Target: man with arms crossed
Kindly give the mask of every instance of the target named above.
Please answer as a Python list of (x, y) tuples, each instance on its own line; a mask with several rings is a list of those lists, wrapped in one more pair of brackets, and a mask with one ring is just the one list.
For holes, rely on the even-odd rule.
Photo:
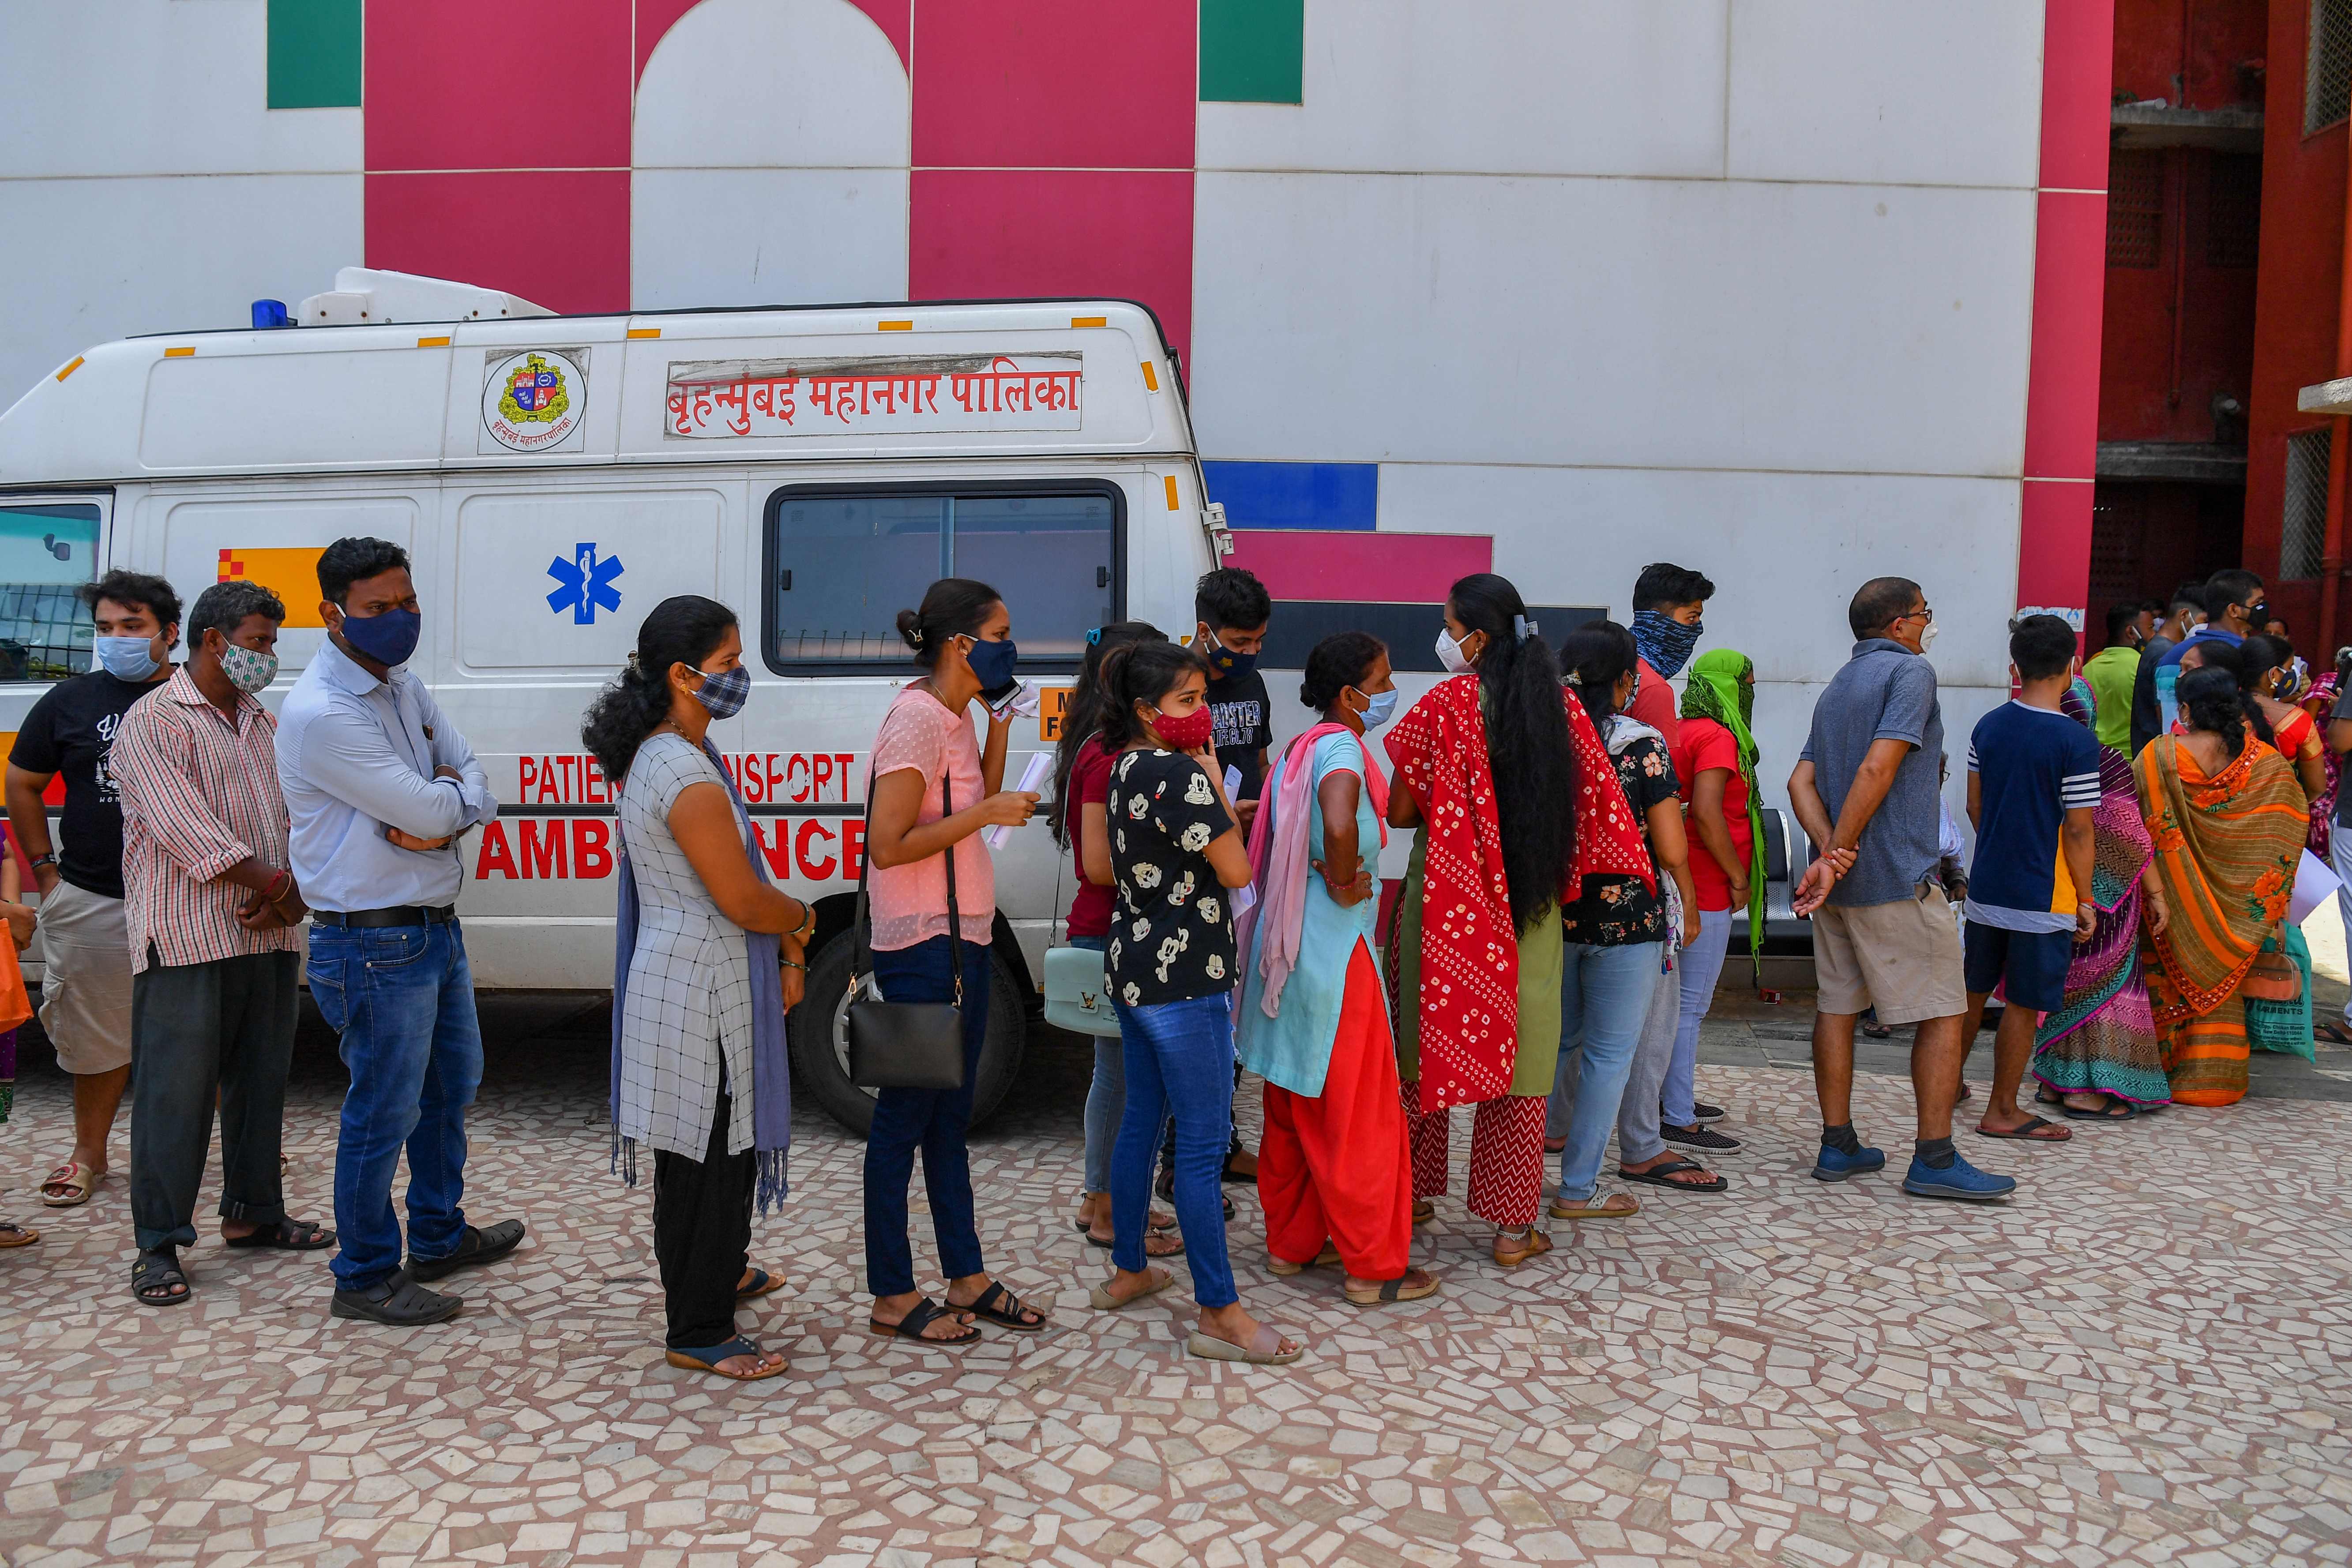
[[(306, 668), (283, 707), (277, 754), (291, 825), (291, 862), (314, 916), (307, 973), (321, 1014), (339, 1032), (351, 1081), (341, 1116), (334, 1205), (341, 1241), (331, 1314), (404, 1327), (455, 1317), (462, 1299), (425, 1289), (425, 1283), (514, 1251), (525, 1227), (514, 1219), (478, 1230), (463, 1214), (464, 1116), (481, 1078), (482, 1049), (467, 958), (454, 905), (465, 875), (454, 838), (498, 811), (484, 770), (421, 680), (403, 668), (419, 643), (421, 616), (405, 552), (385, 540), (345, 537), (322, 552), (318, 570), (328, 642)], [(409, 1163), (407, 1264), (390, 1187), (404, 1144)]]
[(1932, 613), (1916, 582), (1884, 576), (1864, 584), (1848, 606), (1854, 652), (1817, 700), (1809, 740), (1790, 783), (1792, 806), (1822, 857), (1808, 867), (1793, 897), (1795, 913), (1812, 918), (1819, 992), (1811, 1052), (1824, 1128), (1813, 1176), (1830, 1182), (1885, 1167), (1885, 1154), (1860, 1142), (1851, 1121), (1854, 1035), (1859, 1014), (1873, 1005), (1882, 1025), (1916, 1024), (1912, 1074), (1917, 1110), (1917, 1145), (1904, 1190), (1921, 1196), (1995, 1202), (2013, 1194), (2014, 1179), (1979, 1172), (1957, 1153), (1951, 1140), (1951, 1116), (1965, 1056), (1963, 956), (1957, 921), (1934, 876), (1939, 862), (1938, 774), (1944, 739), (1934, 671), (1923, 655), (1935, 632)]
[[(61, 1068), (73, 1077), (74, 1142), (68, 1158), (46, 1176), (40, 1190), (44, 1205), (63, 1208), (85, 1204), (108, 1170), (110, 1132), (131, 1075), (132, 963), (125, 925), (122, 807), (109, 753), (131, 706), (160, 689), (173, 673), (167, 658), (180, 637), (181, 601), (164, 579), (117, 569), (80, 590), (94, 625), (93, 668), (49, 688), (29, 711), (9, 753), (5, 789), (10, 827), (34, 868), (46, 972), (40, 1016)], [(58, 834), (53, 839), (43, 795), (61, 773), (65, 796)]]

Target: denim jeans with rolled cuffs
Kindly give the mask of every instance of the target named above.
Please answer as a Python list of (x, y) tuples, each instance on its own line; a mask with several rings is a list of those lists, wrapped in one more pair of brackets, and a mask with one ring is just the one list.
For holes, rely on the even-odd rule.
[(990, 1011), (992, 960), (988, 946), (940, 934), (908, 948), (873, 952), (874, 975), (884, 998), (891, 1002), (951, 1004), (956, 998), (950, 947), (960, 948), (963, 970), (962, 1010), (963, 1083), (955, 1090), (878, 1089), (863, 1163), (864, 1207), (869, 1292), (877, 1297), (911, 1293), (917, 1287), (908, 1233), (908, 1189), (919, 1148), (943, 1279), (950, 1280), (984, 1272), (970, 1173), (967, 1136)]
[(1662, 943), (1652, 942), (1612, 946), (1567, 942), (1563, 961), (1560, 1049), (1553, 1099), (1567, 1112), (1559, 1197), (1565, 1203), (1589, 1202), (1598, 1189), (1601, 1163), (1659, 981)]
[(340, 1054), (352, 1079), (341, 1110), (334, 1185), (335, 1217), (341, 1246), (331, 1264), (338, 1288), (346, 1290), (367, 1289), (402, 1267), (403, 1237), (391, 1191), (404, 1148), (409, 1166), (407, 1251), (411, 1257), (430, 1261), (457, 1252), (464, 1234), (465, 1114), (479, 1086), (484, 1057), (461, 927), (453, 921), (411, 926), (352, 928), (316, 923), (310, 929), (307, 973), (315, 1002), (341, 1039)]
[(1125, 1105), (1111, 1164), (1115, 1267), (1138, 1273), (1148, 1268), (1144, 1244), (1153, 1168), (1163, 1119), (1172, 1110), (1176, 1150), (1173, 1169), (1175, 1207), (1198, 1303), (1208, 1310), (1228, 1306), (1238, 1300), (1227, 1253), (1221, 1177), (1230, 1135), (1234, 1051), (1230, 992), (1213, 995), (1119, 1009), (1125, 1059)]

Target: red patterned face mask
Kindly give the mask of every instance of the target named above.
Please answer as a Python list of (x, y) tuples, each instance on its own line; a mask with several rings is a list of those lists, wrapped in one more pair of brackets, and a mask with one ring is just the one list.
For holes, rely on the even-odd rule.
[(1160, 711), (1152, 727), (1163, 745), (1172, 750), (1188, 752), (1199, 750), (1208, 745), (1214, 737), (1214, 717), (1212, 709), (1204, 705), (1188, 714), (1178, 716)]

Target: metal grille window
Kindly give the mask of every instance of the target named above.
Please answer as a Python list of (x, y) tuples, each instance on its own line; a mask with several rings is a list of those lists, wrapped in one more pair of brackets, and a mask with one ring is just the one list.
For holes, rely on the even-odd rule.
[(2286, 461), (2280, 575), (2288, 580), (2318, 578), (2321, 574), (2328, 500), (2333, 427), (2324, 426), (2290, 436)]
[(2213, 268), (2251, 268), (2257, 265), (2261, 200), (2261, 161), (2258, 155), (2216, 153), (2210, 159), (2207, 185), (2206, 263)]
[(40, 682), (62, 679), (91, 668), (92, 621), (79, 597), (79, 587), (95, 577), (100, 516), (95, 504), (16, 504), (0, 509), (0, 681)]
[(2352, 107), (2352, 0), (2312, 0), (2306, 64), (2306, 98), (2305, 129), (2306, 135), (2346, 119)]
[(2161, 258), (2166, 182), (2164, 154), (2159, 151), (2118, 151), (2111, 153), (2106, 241), (2107, 267), (2155, 268)]

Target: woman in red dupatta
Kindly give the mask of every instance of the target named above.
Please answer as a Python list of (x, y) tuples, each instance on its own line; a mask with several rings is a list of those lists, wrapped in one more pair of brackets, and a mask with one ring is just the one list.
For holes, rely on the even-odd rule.
[(1558, 1058), (1562, 947), (1559, 893), (1588, 870), (1645, 874), (1650, 867), (1601, 742), (1580, 707), (1565, 698), (1556, 660), (1507, 580), (1479, 573), (1452, 585), (1437, 652), (1453, 677), (1429, 692), (1394, 726), (1385, 742), (1397, 770), (1388, 821), (1418, 831), (1388, 951), (1401, 1083), (1410, 1134), (1416, 1225), (1434, 1215), (1429, 1199), (1447, 1189), (1449, 1109), (1475, 1105), (1467, 1207), (1495, 1226), (1494, 1259), (1509, 1268), (1551, 1249), (1549, 1237), (1533, 1228), (1541, 1193), (1543, 1118)]

